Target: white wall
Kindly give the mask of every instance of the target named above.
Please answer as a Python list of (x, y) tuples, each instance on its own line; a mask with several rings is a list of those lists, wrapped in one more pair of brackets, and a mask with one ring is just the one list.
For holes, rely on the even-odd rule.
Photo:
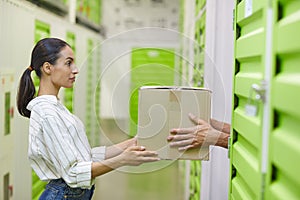
[(102, 18), (103, 26), (105, 29), (108, 38), (109, 37), (130, 30), (137, 28), (153, 27), (157, 27), (175, 30), (178, 30), (179, 26), (179, 0), (162, 0), (160, 1), (150, 0), (104, 0), (102, 2), (102, 9), (103, 13)]
[[(226, 1), (211, 0), (206, 3), (206, 40), (205, 77), (205, 87), (209, 88), (213, 91), (212, 106), (212, 117), (218, 120), (231, 123), (232, 87), (233, 59), (233, 8), (234, 0)], [(219, 200), (228, 199), (229, 167), (228, 150), (220, 147), (211, 147), (210, 162), (202, 161), (201, 188), (201, 199)]]

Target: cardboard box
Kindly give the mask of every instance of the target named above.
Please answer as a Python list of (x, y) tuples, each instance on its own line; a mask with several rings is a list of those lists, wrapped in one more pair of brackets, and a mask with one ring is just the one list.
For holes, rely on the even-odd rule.
[(170, 147), (167, 138), (172, 128), (179, 128), (196, 126), (189, 119), (188, 114), (191, 113), (209, 122), (211, 115), (211, 91), (203, 88), (183, 87), (153, 86), (147, 86), (139, 88), (138, 117), (138, 124), (137, 137), (138, 145), (145, 146), (147, 150), (152, 150), (157, 151), (161, 159), (208, 160), (209, 158), (209, 145), (203, 145), (197, 149), (192, 149), (185, 151), (178, 151), (178, 148)]

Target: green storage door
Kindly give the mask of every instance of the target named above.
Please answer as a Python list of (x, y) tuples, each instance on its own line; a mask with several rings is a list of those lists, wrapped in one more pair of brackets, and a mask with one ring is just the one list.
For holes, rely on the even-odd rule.
[[(200, 18), (196, 21), (195, 28), (195, 34), (194, 53), (194, 64), (193, 79), (193, 83), (195, 87), (203, 87), (204, 83), (204, 66), (205, 46), (205, 37), (206, 11), (204, 10)], [(200, 8), (203, 9), (205, 8)]]
[(96, 44), (96, 40), (90, 38), (87, 42), (87, 52), (88, 58), (87, 56), (86, 89), (86, 111), (85, 116), (86, 132), (89, 142), (92, 147), (100, 145), (100, 132), (97, 120), (99, 119), (100, 105), (100, 84), (98, 79), (100, 76), (100, 48), (95, 48)]
[[(94, 45), (97, 47), (92, 51), (94, 51), (95, 59), (95, 63), (94, 76), (95, 74), (94, 85), (95, 83), (94, 90), (94, 116), (95, 114), (94, 121), (95, 122), (94, 125), (95, 129), (94, 130), (94, 145), (96, 146), (100, 146), (100, 130), (99, 126), (100, 122), (100, 103), (101, 85), (100, 81), (101, 71), (101, 50), (100, 45)], [(100, 44), (102, 42), (98, 41), (97, 40), (98, 43), (96, 44)]]
[(92, 132), (92, 125), (93, 127), (92, 118), (92, 107), (93, 87), (93, 56), (92, 52), (93, 48), (93, 43), (92, 39), (88, 39), (87, 44), (87, 56), (88, 54), (87, 63), (87, 68), (86, 87), (86, 118), (85, 122), (86, 126), (86, 132), (89, 142), (92, 146), (93, 143)]
[(300, 126), (299, 122), (300, 118), (300, 109), (299, 105), (300, 91), (300, 44), (299, 40), (300, 26), (300, 1), (296, 0), (282, 1), (274, 1), (274, 10), (277, 14), (277, 20), (274, 26), (274, 58), (276, 58), (275, 70), (275, 74), (272, 81), (272, 99), (271, 108), (274, 115), (274, 119), (271, 125), (270, 143), (269, 162), (268, 184), (266, 189), (267, 193), (267, 199), (300, 199), (300, 176), (299, 172), (300, 166), (300, 150), (299, 146), (300, 138)]
[[(34, 42), (36, 43), (41, 39), (45, 38), (50, 37), (50, 25), (41, 21), (37, 20), (35, 22), (35, 35)], [(36, 172), (32, 171), (32, 200), (37, 200), (45, 188), (46, 182), (40, 181), (38, 177), (35, 173)], [(37, 93), (38, 91), (39, 79), (34, 72), (32, 75), (33, 80), (36, 90)]]
[[(267, 0), (244, 0), (240, 1), (236, 1), (235, 28), (236, 32), (235, 51), (235, 69), (233, 90), (234, 96), (232, 122), (232, 127), (230, 157), (230, 178), (229, 199), (247, 199), (251, 200), (256, 199), (261, 199), (262, 175), (261, 171), (262, 149), (262, 128), (263, 106), (262, 102), (254, 100), (256, 94), (252, 87), (253, 84), (261, 85), (261, 81), (264, 79), (265, 63), (265, 40), (266, 12)], [(248, 112), (248, 115), (245, 110), (246, 104), (250, 104), (258, 110), (256, 114)]]
[(133, 136), (135, 135), (137, 130), (138, 108), (138, 90), (141, 86), (148, 85), (174, 85), (174, 78), (175, 74), (174, 72), (175, 58), (174, 49), (150, 48), (133, 48), (131, 57), (132, 61), (131, 80), (130, 92), (131, 90), (130, 99), (130, 135)]

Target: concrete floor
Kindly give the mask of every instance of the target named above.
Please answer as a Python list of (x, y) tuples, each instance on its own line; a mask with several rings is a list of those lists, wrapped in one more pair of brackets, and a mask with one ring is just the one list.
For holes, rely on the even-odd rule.
[(176, 162), (162, 169), (151, 172), (141, 173), (131, 173), (119, 171), (115, 171), (98, 178), (96, 183), (96, 187), (95, 194), (93, 199), (96, 200), (137, 200), (141, 199), (146, 200), (180, 200), (184, 199), (183, 194), (183, 183), (179, 180), (184, 180), (180, 176), (178, 162)]
[[(96, 188), (93, 200), (137, 200), (141, 199), (146, 200), (180, 200), (184, 199), (184, 164), (180, 161), (161, 161), (153, 163), (149, 163), (136, 167), (124, 167), (109, 173), (101, 176), (96, 179)], [(113, 120), (106, 120), (101, 122), (101, 130), (102, 134), (101, 139), (101, 144), (108, 145), (122, 141), (127, 138), (127, 135), (122, 131), (120, 126), (126, 126), (126, 121), (118, 121), (117, 123)]]

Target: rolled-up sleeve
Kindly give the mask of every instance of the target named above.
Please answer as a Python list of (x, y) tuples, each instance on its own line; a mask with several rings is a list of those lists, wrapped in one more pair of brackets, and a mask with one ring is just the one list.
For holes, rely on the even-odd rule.
[(106, 148), (105, 146), (102, 146), (98, 147), (92, 148), (91, 152), (92, 154), (92, 160), (93, 162), (97, 162), (101, 161), (105, 159)]
[[(89, 188), (91, 185), (91, 166), (92, 162), (79, 162), (70, 168), (70, 175), (76, 177), (76, 187), (87, 188)], [(73, 181), (72, 183), (72, 178), (69, 179), (69, 184), (75, 183)], [(69, 176), (65, 177), (67, 178), (71, 177)]]

